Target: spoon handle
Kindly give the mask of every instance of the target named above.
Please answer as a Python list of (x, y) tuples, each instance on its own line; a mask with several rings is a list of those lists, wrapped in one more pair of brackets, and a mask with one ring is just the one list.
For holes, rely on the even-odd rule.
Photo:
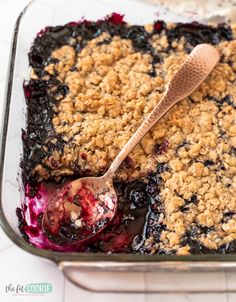
[(136, 131), (134, 134), (122, 149), (114, 160), (106, 173), (105, 172), (104, 178), (109, 179), (111, 179), (118, 168), (126, 157), (140, 141), (144, 136), (161, 117), (177, 102), (172, 99), (176, 97), (174, 96), (168, 88), (170, 86), (168, 86), (164, 95), (161, 99), (157, 105)]

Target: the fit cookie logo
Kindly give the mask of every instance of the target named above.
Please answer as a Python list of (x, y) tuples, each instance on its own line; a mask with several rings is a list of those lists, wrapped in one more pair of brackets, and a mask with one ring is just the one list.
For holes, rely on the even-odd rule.
[(48, 294), (52, 292), (52, 285), (51, 283), (47, 283), (43, 282), (45, 283), (31, 283), (24, 285), (20, 284), (14, 285), (11, 283), (5, 286), (5, 292), (14, 295), (39, 295)]

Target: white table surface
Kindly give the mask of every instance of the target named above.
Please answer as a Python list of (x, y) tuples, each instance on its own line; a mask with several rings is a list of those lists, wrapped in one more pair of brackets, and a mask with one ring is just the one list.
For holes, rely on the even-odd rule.
[[(84, 291), (78, 288), (66, 280), (60, 271), (52, 264), (45, 263), (40, 259), (21, 250), (10, 241), (0, 228), (0, 301), (5, 302), (34, 302), (32, 301), (49, 302), (90, 302), (94, 301), (99, 302), (118, 301), (126, 302), (130, 301), (145, 302), (159, 301), (166, 302), (170, 301), (173, 302), (186, 301), (193, 302), (197, 301), (208, 302), (212, 301), (217, 302), (236, 301), (236, 294), (229, 293), (215, 294), (175, 295), (165, 294), (141, 294), (137, 295), (131, 294), (97, 294)], [(10, 44), (14, 23), (19, 13), (28, 2), (30, 0), (0, 0), (0, 117), (2, 114), (2, 106), (5, 90), (6, 73), (7, 73)], [(5, 287), (10, 284), (14, 286), (27, 284), (37, 282), (48, 282), (52, 284), (52, 293), (41, 296), (35, 296), (13, 295), (12, 293), (6, 292)], [(211, 281), (220, 283), (224, 283), (225, 288), (232, 288), (236, 283), (236, 272), (230, 273), (216, 273), (211, 277)]]

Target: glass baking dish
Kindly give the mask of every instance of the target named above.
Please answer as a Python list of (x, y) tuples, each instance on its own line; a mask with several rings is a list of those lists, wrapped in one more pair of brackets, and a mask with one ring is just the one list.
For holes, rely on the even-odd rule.
[[(18, 223), (15, 211), (21, 200), (19, 187), (20, 183), (20, 170), (19, 165), (22, 152), (21, 129), (25, 127), (25, 115), (26, 109), (22, 86), (24, 80), (29, 77), (28, 58), (27, 54), (34, 38), (41, 29), (49, 25), (53, 26), (81, 19), (83, 17), (96, 20), (113, 12), (124, 14), (127, 21), (134, 24), (141, 24), (150, 23), (157, 17), (166, 21), (181, 22), (193, 21), (192, 14), (175, 15), (165, 11), (160, 7), (148, 5), (130, 0), (123, 2), (116, 0), (88, 0), (84, 1), (72, 0), (68, 1), (64, 0), (33, 0), (20, 15), (16, 23), (13, 40), (5, 102), (5, 112), (2, 131), (1, 154), (0, 183), (0, 211), (1, 225), (5, 232), (16, 245), (30, 253), (56, 263), (66, 276), (73, 282), (84, 288), (99, 291), (127, 291), (131, 292), (158, 291), (187, 291), (178, 284), (174, 284), (171, 280), (175, 279), (177, 275), (171, 276), (171, 272), (184, 272), (185, 283), (190, 285), (190, 291), (216, 291), (209, 283), (205, 289), (206, 280), (210, 280), (210, 270), (222, 271), (236, 268), (236, 254), (226, 255), (200, 255), (178, 256), (156, 255), (108, 254), (98, 254), (68, 253), (39, 249), (26, 242), (21, 236), (18, 229)], [(202, 285), (195, 286), (194, 278), (198, 279), (200, 271), (207, 271), (202, 280)], [(187, 282), (189, 278), (186, 272), (193, 272), (191, 282)], [(161, 280), (169, 280), (170, 286), (163, 284)], [(216, 290), (221, 292), (226, 289), (220, 287)], [(129, 282), (125, 281), (128, 274)], [(97, 280), (100, 280), (99, 287)]]

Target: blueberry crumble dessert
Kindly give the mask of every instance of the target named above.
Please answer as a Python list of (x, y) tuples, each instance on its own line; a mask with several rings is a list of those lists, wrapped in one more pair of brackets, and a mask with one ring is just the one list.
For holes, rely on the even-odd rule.
[[(115, 13), (105, 19), (94, 22), (85, 20), (69, 23), (63, 26), (47, 27), (37, 34), (29, 53), (31, 71), (30, 80), (24, 83), (24, 91), (27, 104), (27, 127), (22, 132), (24, 150), (21, 164), (25, 195), (21, 208), (17, 208), (20, 230), (25, 239), (37, 247), (59, 251), (135, 253), (140, 254), (176, 254), (225, 253), (236, 252), (236, 44), (236, 27), (225, 24), (211, 25), (156, 22), (145, 26), (127, 24), (122, 16)], [(176, 105), (152, 128), (126, 159), (116, 174), (115, 187), (119, 199), (118, 210), (112, 222), (96, 237), (80, 246), (66, 247), (52, 239), (42, 229), (42, 217), (48, 202), (59, 188), (72, 179), (85, 176), (98, 176), (103, 174), (121, 149), (161, 98), (167, 84), (193, 47), (201, 43), (209, 43), (220, 49), (222, 54), (220, 62), (206, 80), (192, 95)], [(68, 238), (73, 238), (80, 223), (72, 212), (71, 219), (59, 231)]]

